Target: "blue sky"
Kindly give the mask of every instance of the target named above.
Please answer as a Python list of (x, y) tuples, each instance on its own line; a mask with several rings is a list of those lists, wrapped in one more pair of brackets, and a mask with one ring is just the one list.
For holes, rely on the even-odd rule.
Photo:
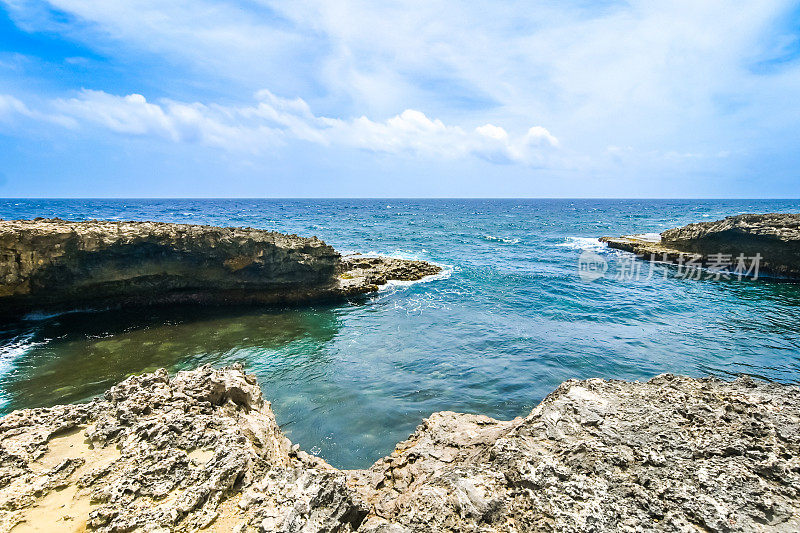
[(456, 1), (218, 0), (0, 0), (0, 197), (800, 197), (800, 2), (724, 1), (621, 2), (613, 1)]

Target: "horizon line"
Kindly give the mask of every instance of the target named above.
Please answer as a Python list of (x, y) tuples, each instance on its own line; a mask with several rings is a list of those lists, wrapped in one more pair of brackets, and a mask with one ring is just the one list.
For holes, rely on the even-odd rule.
[(44, 197), (33, 196), (29, 197), (0, 197), (0, 201), (63, 200), (518, 200), (641, 200), (645, 201), (658, 200), (686, 201), (690, 200), (701, 201), (800, 201), (800, 197), (646, 197), (494, 197), (357, 197), (315, 197), (311, 196), (283, 197), (227, 197), (223, 196), (181, 197), (138, 197), (134, 196), (82, 197)]

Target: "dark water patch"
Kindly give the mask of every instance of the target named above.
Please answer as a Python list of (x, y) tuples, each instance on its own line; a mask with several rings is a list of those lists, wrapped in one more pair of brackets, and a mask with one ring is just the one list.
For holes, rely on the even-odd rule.
[(265, 310), (252, 308), (232, 309), (187, 307), (167, 308), (160, 307), (151, 309), (112, 310), (63, 314), (41, 320), (22, 322), (7, 329), (0, 340), (4, 345), (25, 348), (9, 363), (14, 368), (0, 380), (5, 399), (4, 412), (20, 407), (33, 407), (87, 400), (130, 375), (165, 368), (172, 372), (205, 363), (222, 364), (240, 361), (250, 367), (268, 357), (271, 352), (295, 342), (323, 343), (331, 339), (337, 332), (335, 315), (331, 309), (312, 312), (306, 309)]

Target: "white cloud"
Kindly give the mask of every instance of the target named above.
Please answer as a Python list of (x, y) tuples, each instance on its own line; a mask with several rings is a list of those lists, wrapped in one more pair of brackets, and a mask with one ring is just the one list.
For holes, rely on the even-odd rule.
[(8, 117), (15, 114), (28, 115), (30, 112), (25, 104), (18, 99), (8, 95), (4, 95), (0, 94), (0, 117)]
[(170, 101), (159, 104), (148, 102), (144, 96), (137, 94), (118, 96), (99, 91), (84, 90), (78, 97), (53, 101), (53, 106), (59, 113), (72, 117), (80, 124), (92, 124), (123, 134), (160, 137), (171, 141), (195, 143), (236, 151), (249, 151), (254, 152), (278, 142), (281, 131), (258, 121), (246, 120), (247, 109), (205, 105), (198, 103), (188, 104)]
[(35, 121), (39, 121), (56, 124), (67, 127), (75, 127), (76, 123), (72, 118), (59, 114), (44, 113), (31, 109), (22, 101), (10, 95), (4, 94), (0, 94), (0, 120), (11, 120), (17, 116), (24, 117)]
[[(234, 150), (256, 151), (295, 139), (324, 145), (346, 145), (373, 151), (459, 157), (469, 154), (493, 161), (576, 167), (595, 175), (628, 169), (631, 176), (663, 174), (663, 159), (650, 154), (763, 154), (764, 158), (795, 153), (800, 108), (795, 102), (800, 86), (800, 61), (785, 61), (766, 75), (752, 67), (784, 52), (798, 32), (786, 19), (795, 2), (788, 0), (741, 2), (734, 5), (724, 0), (557, 2), (550, 0), (475, 1), (423, 0), (372, 2), (365, 0), (318, 0), (225, 2), (218, 0), (44, 0), (40, 2), (1, 0), (23, 28), (61, 34), (131, 70), (125, 88), (148, 79), (155, 62), (157, 79), (152, 85), (186, 102), (200, 101), (204, 89), (229, 103), (264, 86), (279, 94), (302, 95), (305, 99), (278, 99), (268, 91), (260, 93), (255, 104), (238, 107), (170, 101), (129, 102), (105, 93), (86, 93), (51, 111), (127, 134), (155, 135), (178, 142), (192, 142)], [(79, 21), (65, 25), (62, 17), (46, 17), (32, 5), (47, 4)], [(710, 158), (679, 158), (701, 171)], [(631, 147), (625, 154), (610, 154), (608, 145)], [(541, 124), (557, 134), (559, 143), (546, 131), (530, 124)], [(560, 144), (559, 159), (548, 156)], [(174, 76), (164, 75), (164, 68), (175, 68)]]
[(148, 102), (141, 94), (118, 96), (99, 91), (84, 90), (76, 97), (51, 101), (47, 111), (32, 111), (22, 102), (14, 97), (0, 95), (0, 115), (18, 114), (31, 118), (59, 122), (68, 127), (97, 126), (123, 135), (152, 136), (176, 142), (197, 143), (232, 151), (260, 152), (290, 140), (299, 140), (329, 146), (342, 146), (393, 154), (407, 153), (434, 157), (459, 158), (472, 155), (494, 162), (531, 164), (540, 163), (558, 144), (557, 139), (541, 126), (532, 127), (525, 133), (515, 137), (499, 126), (488, 124), (469, 130), (430, 118), (420, 111), (409, 109), (382, 122), (364, 116), (349, 120), (314, 115), (307, 103), (301, 99), (284, 99), (264, 90), (257, 92), (257, 103), (249, 106), (227, 106), (215, 104), (187, 103), (165, 100), (159, 103)]

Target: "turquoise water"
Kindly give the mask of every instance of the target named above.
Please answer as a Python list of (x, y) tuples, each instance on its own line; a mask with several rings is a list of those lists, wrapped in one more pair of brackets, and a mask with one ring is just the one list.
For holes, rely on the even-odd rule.
[(663, 372), (730, 377), (741, 373), (796, 384), (800, 375), (800, 286), (763, 280), (691, 280), (678, 277), (673, 270), (645, 279), (601, 279), (588, 284), (578, 277), (577, 261), (582, 249), (594, 250), (618, 268), (626, 254), (605, 249), (596, 240), (599, 236), (662, 231), (670, 227), (745, 212), (800, 212), (800, 201), (529, 200), (0, 200), (0, 218), (59, 217), (67, 219), (131, 219), (259, 227), (321, 238), (342, 251), (372, 252), (434, 261), (446, 267), (445, 277), (427, 282), (390, 287), (371, 297), (351, 302), (283, 308), (204, 309), (178, 308), (36, 316), (0, 327), (0, 394), (3, 410), (91, 398), (124, 376), (164, 366), (173, 371), (207, 362), (219, 364), (241, 361), (257, 375), (282, 427), (292, 440), (338, 467), (364, 467), (391, 451), (424, 417), (437, 410), (473, 412), (506, 419), (525, 414), (564, 379), (594, 377), (644, 379)]

